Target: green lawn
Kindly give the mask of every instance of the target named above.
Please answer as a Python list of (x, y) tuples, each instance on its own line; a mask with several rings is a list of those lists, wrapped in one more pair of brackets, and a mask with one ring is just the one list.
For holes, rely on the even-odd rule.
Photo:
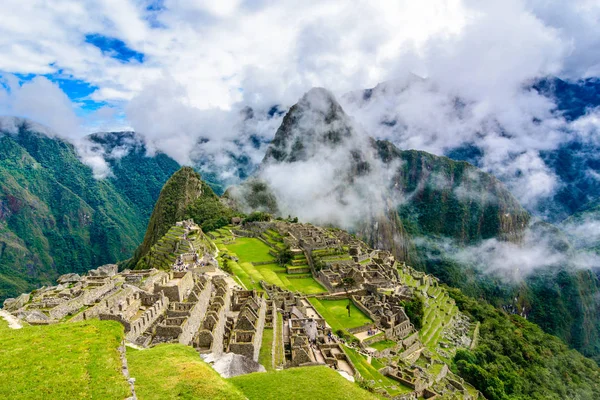
[(370, 345), (368, 346), (374, 348), (379, 351), (385, 350), (385, 349), (393, 347), (397, 344), (396, 342), (389, 340), (384, 340), (377, 342)]
[(324, 366), (303, 367), (265, 373), (256, 373), (230, 378), (229, 381), (239, 388), (249, 400), (278, 400), (282, 399), (301, 400), (315, 400), (319, 399), (336, 400), (350, 399), (355, 400), (373, 400), (378, 399), (374, 395), (362, 389), (356, 384), (349, 382), (332, 369)]
[(0, 319), (0, 398), (5, 399), (123, 399), (131, 395), (128, 384), (121, 372), (121, 362), (118, 348), (123, 338), (123, 327), (119, 323), (107, 321), (91, 321), (79, 323), (69, 323), (44, 326), (26, 326), (19, 330), (10, 330), (3, 319)]
[(274, 260), (274, 257), (269, 254), (270, 248), (264, 243), (258, 239), (245, 237), (237, 237), (234, 243), (226, 244), (227, 248), (238, 256), (241, 262), (261, 262)]
[[(348, 299), (334, 300), (321, 300), (314, 298), (308, 299), (318, 312), (325, 318), (327, 322), (332, 328), (334, 332), (338, 330), (345, 330), (358, 327), (373, 322), (372, 320), (359, 309)], [(349, 317), (346, 307), (350, 303), (350, 315)]]
[(265, 367), (266, 370), (269, 371), (273, 370), (273, 334), (274, 330), (271, 328), (266, 328), (263, 330), (262, 343), (260, 350), (258, 362)]
[[(241, 237), (236, 239), (233, 244), (220, 245), (220, 251), (233, 254), (239, 258), (239, 262), (227, 261), (233, 272), (243, 283), (247, 289), (254, 289), (261, 290), (260, 283), (261, 280), (291, 291), (296, 291), (307, 294), (312, 294), (325, 293), (327, 290), (311, 277), (295, 279), (295, 278), (290, 279), (285, 267), (282, 267), (275, 263), (274, 257), (269, 254), (269, 247), (258, 239)], [(270, 264), (254, 266), (252, 262), (265, 262), (268, 261), (274, 261)]]
[(135, 350), (127, 347), (127, 356), (130, 375), (136, 379), (135, 386), (137, 397), (141, 400), (197, 399), (240, 400), (246, 398), (234, 385), (222, 378), (207, 364), (202, 361), (195, 350), (191, 347), (178, 344), (163, 344), (147, 350)]
[(275, 346), (274, 363), (274, 367), (277, 368), (283, 365), (285, 361), (284, 349), (283, 336), (282, 332), (283, 330), (283, 319), (281, 313), (276, 313), (276, 321), (273, 322), (277, 324), (277, 335), (275, 338)]

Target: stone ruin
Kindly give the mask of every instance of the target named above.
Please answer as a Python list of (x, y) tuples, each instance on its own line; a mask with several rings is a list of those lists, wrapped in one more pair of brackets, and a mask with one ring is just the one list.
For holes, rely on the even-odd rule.
[[(327, 323), (305, 296), (261, 281), (264, 292), (242, 289), (228, 274), (217, 267), (214, 245), (205, 242), (202, 231), (191, 221), (183, 221), (177, 224), (168, 241), (154, 248), (154, 255), (148, 259), (162, 268), (118, 272), (116, 265), (101, 266), (85, 275), (65, 274), (58, 278), (58, 285), (39, 289), (29, 294), (5, 301), (4, 309), (31, 324), (44, 324), (81, 321), (93, 318), (117, 321), (124, 326), (127, 341), (143, 347), (164, 343), (179, 343), (192, 346), (208, 361), (212, 361), (228, 375), (264, 370), (257, 363), (261, 347), (264, 328), (272, 328), (275, 335), (282, 335), (284, 363), (278, 367), (326, 365), (339, 371), (350, 379), (361, 376), (344, 350), (343, 345), (353, 345), (336, 336)], [(308, 272), (330, 292), (327, 296), (349, 299), (375, 322), (349, 331), (362, 341), (355, 350), (388, 361), (379, 372), (415, 390), (402, 398), (433, 398), (438, 395), (451, 395), (466, 399), (471, 398), (460, 378), (452, 375), (444, 364), (435, 376), (416, 364), (417, 360), (425, 360), (428, 366), (436, 361), (430, 359), (402, 305), (402, 301), (411, 299), (417, 289), (401, 284), (398, 270), (410, 275), (418, 284), (422, 296), (428, 298), (427, 288), (438, 285), (438, 280), (398, 263), (388, 251), (374, 250), (344, 231), (320, 228), (311, 225), (280, 222), (259, 222), (234, 226), (233, 232), (239, 235), (261, 237), (268, 229), (279, 233), (281, 242), (306, 263)], [(441, 346), (471, 346), (469, 332), (472, 326), (465, 316), (460, 315), (443, 329)], [(367, 350), (370, 342), (383, 339), (395, 340), (396, 346), (380, 351)], [(176, 256), (162, 254), (175, 245)], [(169, 262), (170, 269), (164, 270), (165, 262)]]

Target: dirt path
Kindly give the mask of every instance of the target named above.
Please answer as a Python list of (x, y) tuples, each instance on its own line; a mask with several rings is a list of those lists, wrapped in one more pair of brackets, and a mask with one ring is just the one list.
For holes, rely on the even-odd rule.
[(21, 321), (6, 311), (0, 310), (0, 317), (1, 317), (6, 320), (10, 329), (21, 329), (22, 327)]

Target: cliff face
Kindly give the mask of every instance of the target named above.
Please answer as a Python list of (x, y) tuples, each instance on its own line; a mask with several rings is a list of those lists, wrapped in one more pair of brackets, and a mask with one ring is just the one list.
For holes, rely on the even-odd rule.
[(388, 166), (397, 165), (395, 174), (392, 179), (393, 195), (399, 199), (398, 212), (408, 231), (415, 236), (432, 235), (452, 238), (460, 244), (469, 244), (482, 239), (497, 238), (518, 242), (521, 238), (530, 220), (530, 216), (504, 186), (501, 182), (492, 176), (465, 162), (457, 162), (445, 157), (436, 156), (425, 152), (412, 150), (402, 151), (389, 142), (377, 140), (376, 145), (380, 157)]

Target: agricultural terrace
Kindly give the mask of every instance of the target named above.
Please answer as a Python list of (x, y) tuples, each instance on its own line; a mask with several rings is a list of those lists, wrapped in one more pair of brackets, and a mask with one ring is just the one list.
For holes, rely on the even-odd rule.
[(400, 278), (403, 283), (417, 289), (421, 292), (425, 291), (428, 295), (425, 301), (425, 312), (422, 325), (424, 325), (419, 334), (421, 342), (431, 351), (436, 352), (436, 349), (442, 337), (442, 332), (444, 328), (458, 312), (458, 308), (454, 305), (447, 293), (443, 288), (419, 284), (419, 281), (409, 275), (404, 273), (399, 269)]
[(289, 263), (284, 267), (277, 264), (275, 255), (283, 249), (283, 243), (276, 241), (281, 238), (275, 231), (267, 231), (261, 238), (239, 237), (234, 237), (228, 228), (222, 228), (209, 234), (214, 237), (215, 244), (219, 250), (219, 264), (229, 269), (247, 289), (253, 289), (262, 290), (259, 281), (263, 280), (268, 283), (273, 284), (290, 291), (311, 294), (325, 293), (326, 291), (312, 276), (304, 255), (295, 255)]
[(178, 344), (162, 344), (150, 349), (138, 350), (127, 348), (128, 367), (131, 375), (136, 379), (135, 386), (137, 397), (141, 400), (199, 399), (232, 400), (247, 398), (239, 389), (226, 380), (221, 378), (210, 366), (200, 359), (197, 352), (191, 347)]
[(397, 381), (380, 373), (378, 370), (384, 367), (384, 365), (380, 363), (374, 358), (371, 359), (371, 363), (362, 355), (355, 350), (349, 347), (343, 346), (344, 351), (350, 359), (364, 380), (367, 381), (374, 382), (374, 388), (384, 390), (392, 396), (397, 396), (403, 394), (412, 392), (412, 389), (404, 386)]

